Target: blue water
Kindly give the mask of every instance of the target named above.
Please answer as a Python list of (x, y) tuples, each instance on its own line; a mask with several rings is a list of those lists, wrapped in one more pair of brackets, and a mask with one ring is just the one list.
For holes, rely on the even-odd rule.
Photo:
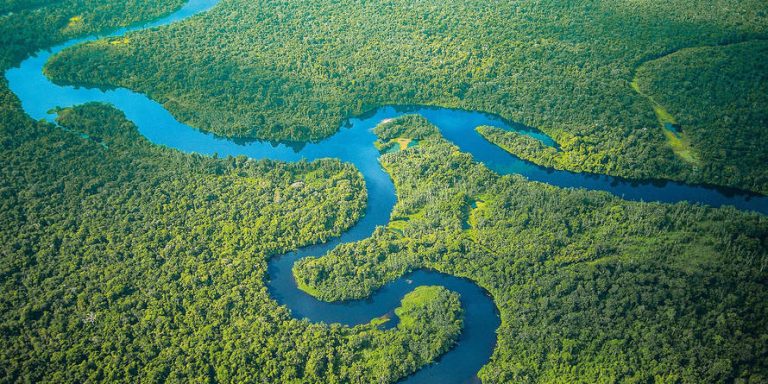
[[(317, 300), (297, 289), (291, 270), (296, 260), (309, 255), (320, 256), (340, 244), (368, 238), (377, 226), (386, 225), (396, 200), (393, 183), (377, 162), (379, 154), (372, 144), (376, 138), (371, 129), (383, 120), (413, 113), (422, 115), (439, 128), (445, 138), (499, 174), (520, 174), (532, 180), (557, 186), (606, 191), (629, 200), (676, 202), (685, 200), (715, 206), (732, 205), (740, 209), (768, 213), (768, 198), (748, 193), (669, 182), (635, 182), (607, 176), (583, 174), (546, 169), (518, 159), (485, 140), (473, 130), (480, 125), (490, 125), (521, 132), (536, 138), (548, 145), (556, 145), (551, 139), (540, 132), (486, 113), (431, 107), (383, 107), (361, 117), (347, 119), (337, 134), (318, 143), (309, 143), (301, 147), (263, 142), (244, 143), (214, 136), (180, 123), (158, 103), (141, 94), (124, 89), (105, 91), (52, 84), (42, 73), (43, 66), (51, 56), (70, 46), (105, 36), (91, 36), (73, 40), (35, 54), (5, 74), (11, 90), (18, 96), (24, 109), (32, 118), (52, 121), (56, 117), (50, 110), (92, 102), (106, 102), (114, 105), (136, 124), (140, 132), (154, 143), (187, 152), (224, 156), (244, 155), (256, 159), (271, 159), (291, 162), (331, 157), (354, 164), (364, 177), (369, 196), (365, 214), (353, 228), (327, 243), (308, 247), (273, 258), (269, 262), (267, 286), (271, 295), (279, 304), (287, 306), (295, 317), (329, 323), (336, 322), (348, 325), (368, 323), (372, 318), (391, 313), (405, 294), (420, 285), (440, 285), (459, 293), (465, 312), (465, 326), (457, 346), (435, 363), (424, 368), (403, 381), (410, 383), (460, 383), (477, 381), (476, 373), (489, 359), (496, 343), (495, 331), (500, 323), (497, 308), (487, 293), (471, 281), (433, 271), (419, 270), (387, 284), (366, 300), (330, 303)], [(120, 29), (106, 36), (117, 36), (133, 30), (159, 26), (189, 17), (212, 8), (218, 0), (192, 0), (178, 12), (152, 23)]]

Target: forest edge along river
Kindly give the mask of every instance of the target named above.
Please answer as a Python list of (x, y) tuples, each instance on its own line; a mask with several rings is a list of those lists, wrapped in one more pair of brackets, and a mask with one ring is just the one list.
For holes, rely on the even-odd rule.
[(372, 129), (382, 121), (409, 114), (420, 114), (437, 127), (445, 138), (498, 174), (519, 174), (529, 179), (557, 186), (606, 191), (628, 200), (670, 202), (687, 201), (715, 206), (732, 205), (740, 209), (768, 213), (768, 197), (733, 190), (661, 181), (631, 181), (609, 176), (568, 172), (543, 168), (517, 158), (481, 137), (473, 128), (483, 125), (518, 131), (538, 139), (548, 145), (556, 145), (549, 137), (531, 128), (486, 113), (426, 106), (385, 106), (359, 117), (349, 118), (335, 135), (317, 143), (308, 143), (300, 147), (258, 141), (246, 143), (219, 137), (180, 123), (162, 106), (144, 95), (121, 88), (106, 91), (53, 84), (43, 73), (43, 67), (51, 56), (70, 46), (104, 37), (119, 36), (132, 31), (161, 26), (193, 16), (212, 8), (219, 0), (192, 0), (179, 10), (164, 18), (150, 23), (119, 29), (110, 34), (74, 39), (47, 50), (40, 51), (5, 73), (10, 88), (19, 98), (25, 111), (33, 118), (54, 121), (56, 108), (98, 102), (112, 104), (126, 115), (151, 142), (185, 152), (209, 155), (235, 156), (286, 161), (312, 160), (331, 157), (354, 164), (364, 177), (368, 198), (365, 214), (350, 230), (326, 243), (311, 246), (269, 259), (267, 288), (278, 304), (287, 306), (295, 317), (316, 321), (349, 325), (368, 323), (374, 318), (390, 313), (397, 306), (404, 295), (421, 285), (440, 285), (460, 294), (465, 316), (463, 329), (457, 345), (438, 360), (404, 379), (408, 383), (426, 382), (457, 383), (477, 381), (477, 372), (490, 358), (496, 343), (496, 329), (501, 325), (498, 310), (487, 292), (469, 280), (429, 270), (416, 270), (387, 284), (365, 300), (325, 303), (298, 289), (292, 273), (293, 263), (306, 256), (321, 256), (338, 245), (368, 238), (378, 226), (386, 225), (396, 201), (394, 185), (378, 162), (379, 152), (372, 144), (376, 139)]

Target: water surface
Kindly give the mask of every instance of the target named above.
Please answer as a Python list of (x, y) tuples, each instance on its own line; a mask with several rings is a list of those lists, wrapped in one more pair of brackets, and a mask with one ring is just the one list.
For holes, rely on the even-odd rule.
[[(348, 325), (367, 323), (373, 318), (392, 312), (404, 295), (420, 285), (440, 285), (459, 293), (465, 313), (465, 325), (457, 347), (442, 356), (438, 363), (425, 367), (403, 381), (410, 383), (434, 382), (457, 383), (477, 381), (476, 373), (489, 360), (496, 343), (496, 330), (500, 323), (497, 308), (487, 293), (471, 281), (433, 271), (419, 270), (389, 283), (365, 300), (329, 303), (317, 300), (297, 288), (291, 272), (294, 262), (305, 256), (320, 256), (340, 244), (368, 238), (377, 226), (386, 225), (396, 200), (393, 183), (378, 162), (379, 153), (372, 144), (376, 138), (371, 130), (381, 121), (413, 113), (422, 115), (439, 128), (444, 137), (499, 174), (519, 174), (533, 180), (561, 187), (606, 191), (626, 199), (668, 202), (689, 201), (713, 206), (732, 205), (740, 209), (768, 213), (768, 198), (747, 193), (671, 182), (638, 182), (612, 177), (546, 169), (521, 160), (485, 140), (473, 130), (476, 126), (489, 125), (520, 132), (534, 137), (549, 145), (556, 145), (551, 139), (540, 132), (486, 113), (444, 108), (412, 106), (385, 106), (360, 117), (348, 119), (334, 136), (317, 143), (309, 143), (300, 147), (266, 142), (243, 143), (202, 132), (179, 122), (158, 103), (139, 93), (120, 88), (106, 91), (54, 84), (43, 75), (42, 69), (48, 59), (65, 48), (101, 37), (89, 35), (37, 53), (6, 73), (10, 88), (21, 99), (23, 109), (33, 118), (51, 121), (56, 117), (50, 112), (57, 107), (67, 107), (90, 102), (110, 103), (124, 112), (127, 118), (135, 123), (141, 133), (154, 143), (190, 153), (225, 156), (243, 155), (256, 159), (271, 159), (291, 162), (331, 157), (354, 164), (363, 175), (368, 193), (368, 203), (364, 215), (354, 227), (331, 241), (272, 258), (269, 263), (267, 284), (270, 294), (279, 304), (288, 306), (295, 317), (329, 323), (336, 322)], [(218, 0), (193, 0), (176, 13), (155, 22), (118, 30), (106, 36), (119, 36), (129, 31), (160, 26), (190, 17), (213, 7)]]

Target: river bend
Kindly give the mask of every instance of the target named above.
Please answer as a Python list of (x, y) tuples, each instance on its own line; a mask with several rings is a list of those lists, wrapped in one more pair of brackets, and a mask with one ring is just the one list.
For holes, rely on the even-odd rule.
[(306, 247), (294, 252), (274, 257), (269, 261), (267, 286), (271, 295), (279, 304), (288, 306), (294, 317), (329, 323), (337, 322), (348, 325), (367, 323), (373, 318), (392, 312), (404, 295), (420, 285), (441, 285), (460, 294), (465, 315), (464, 327), (457, 346), (442, 356), (438, 362), (427, 366), (402, 381), (409, 383), (461, 383), (478, 381), (476, 374), (492, 355), (496, 342), (495, 331), (500, 324), (498, 310), (487, 292), (469, 280), (433, 271), (418, 270), (387, 284), (365, 300), (332, 303), (320, 301), (298, 289), (292, 274), (293, 263), (306, 256), (320, 256), (342, 243), (357, 241), (369, 237), (377, 226), (386, 225), (396, 200), (394, 184), (378, 163), (379, 152), (372, 145), (376, 138), (371, 130), (383, 120), (413, 113), (422, 115), (439, 128), (444, 137), (499, 174), (520, 174), (532, 180), (557, 186), (606, 191), (628, 200), (669, 202), (688, 201), (714, 206), (729, 205), (768, 214), (768, 198), (750, 193), (670, 182), (638, 182), (612, 177), (546, 169), (521, 160), (485, 140), (473, 130), (476, 126), (487, 125), (523, 132), (551, 145), (553, 141), (540, 132), (486, 113), (433, 107), (385, 106), (365, 115), (348, 119), (334, 136), (317, 143), (308, 143), (300, 148), (265, 142), (241, 143), (202, 132), (179, 122), (158, 103), (139, 93), (120, 88), (106, 91), (54, 84), (43, 75), (43, 67), (49, 58), (67, 47), (105, 37), (119, 36), (131, 31), (160, 26), (185, 19), (212, 8), (219, 0), (191, 0), (183, 8), (164, 18), (150, 23), (119, 29), (107, 35), (96, 35), (71, 40), (47, 50), (40, 51), (5, 73), (10, 88), (20, 99), (24, 110), (33, 118), (54, 121), (55, 115), (48, 112), (57, 107), (67, 107), (92, 102), (109, 103), (121, 110), (151, 142), (185, 152), (224, 156), (244, 155), (254, 159), (270, 159), (290, 162), (331, 157), (354, 164), (364, 177), (368, 194), (368, 203), (363, 217), (349, 230), (327, 243)]

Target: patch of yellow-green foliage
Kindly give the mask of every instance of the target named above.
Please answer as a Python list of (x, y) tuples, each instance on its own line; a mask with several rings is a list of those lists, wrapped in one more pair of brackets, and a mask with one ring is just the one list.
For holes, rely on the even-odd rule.
[(408, 221), (406, 220), (392, 220), (388, 223), (388, 227), (391, 231), (392, 230), (401, 235), (402, 235), (403, 231), (408, 225)]
[(114, 45), (126, 45), (130, 43), (130, 39), (126, 37), (124, 37), (115, 39), (109, 41), (109, 44)]
[(393, 140), (398, 143), (401, 151), (405, 149), (408, 148), (409, 144), (411, 143), (413, 139), (411, 138), (400, 137)]
[(672, 132), (664, 126), (668, 124), (676, 125), (678, 123), (672, 114), (670, 114), (666, 108), (649, 95), (642, 90), (636, 76), (631, 83), (631, 87), (639, 94), (646, 98), (651, 105), (666, 139), (668, 144), (672, 150), (679, 158), (692, 165), (700, 165), (701, 163), (693, 148), (691, 146), (690, 139), (685, 131), (677, 132)]
[[(300, 279), (296, 278), (295, 279), (298, 289), (307, 293), (310, 295), (318, 297), (321, 293), (321, 291), (311, 285), (308, 284)], [(294, 273), (294, 277), (296, 277), (295, 272)]]
[(401, 302), (401, 306), (395, 309), (395, 313), (399, 319), (398, 327), (409, 328), (420, 326), (420, 322), (417, 316), (422, 308), (438, 301), (441, 297), (449, 292), (445, 288), (438, 286), (420, 286), (404, 296)]
[(391, 320), (389, 316), (390, 315), (382, 315), (384, 316), (377, 317), (371, 320), (369, 324), (375, 327), (378, 327), (384, 324), (385, 324)]
[(82, 24), (83, 20), (82, 16), (81, 16), (77, 15), (79, 16), (74, 16), (69, 19), (67, 27), (71, 28), (80, 24)]
[(485, 209), (487, 202), (480, 200), (476, 200), (474, 203), (475, 206), (471, 209), (469, 214), (468, 223), (471, 228), (476, 228), (478, 225), (478, 214)]

